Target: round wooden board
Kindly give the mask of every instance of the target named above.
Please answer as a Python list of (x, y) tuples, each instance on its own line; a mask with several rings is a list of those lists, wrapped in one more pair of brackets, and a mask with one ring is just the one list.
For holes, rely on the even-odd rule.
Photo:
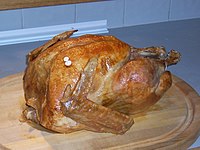
[(107, 133), (95, 133), (88, 131), (81, 131), (68, 134), (62, 134), (52, 133), (33, 127), (26, 123), (22, 123), (19, 121), (24, 104), (22, 81), (23, 72), (21, 73), (0, 79), (0, 149), (13, 149), (17, 150), (48, 149), (88, 149), (86, 150), (92, 149), (96, 150), (101, 149), (155, 149), (157, 148), (162, 149), (186, 149), (193, 143), (200, 133), (200, 97), (191, 87), (182, 80), (174, 76), (173, 77), (173, 84), (161, 100), (146, 112), (133, 116), (135, 119), (135, 123), (128, 132), (123, 135), (115, 135)]

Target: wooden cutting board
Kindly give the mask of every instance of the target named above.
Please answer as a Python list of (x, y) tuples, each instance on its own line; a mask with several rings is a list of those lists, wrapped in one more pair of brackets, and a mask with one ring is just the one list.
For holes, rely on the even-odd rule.
[(135, 123), (128, 132), (123, 135), (115, 135), (107, 133), (95, 133), (88, 131), (81, 131), (69, 134), (63, 134), (51, 133), (41, 128), (35, 126), (31, 126), (26, 123), (22, 123), (19, 121), (24, 104), (23, 90), (22, 85), (22, 78), (23, 74), (21, 73), (0, 79), (0, 149), (30, 150), (37, 149), (47, 150), (74, 149), (87, 150), (92, 149), (96, 150), (101, 149), (107, 149), (111, 150), (116, 149), (153, 149), (157, 148), (164, 149), (185, 149), (191, 145), (200, 134), (200, 97), (191, 87), (182, 80), (174, 76), (173, 77), (173, 85), (164, 96), (161, 100), (146, 112), (135, 116)]

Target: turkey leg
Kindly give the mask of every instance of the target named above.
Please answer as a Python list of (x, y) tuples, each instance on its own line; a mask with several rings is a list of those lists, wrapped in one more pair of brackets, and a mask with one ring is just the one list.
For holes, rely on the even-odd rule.
[(89, 91), (92, 84), (97, 64), (98, 59), (96, 58), (91, 58), (82, 73), (78, 83), (75, 89), (71, 94), (67, 93), (72, 90), (69, 90), (70, 86), (66, 86), (66, 92), (65, 92), (61, 102), (61, 109), (64, 115), (71, 118), (72, 119), (87, 126), (90, 130), (98, 132), (109, 132), (117, 134), (122, 134), (126, 132), (132, 125), (134, 122), (132, 118), (126, 115), (108, 108), (101, 105), (99, 105), (88, 99), (87, 98), (87, 94)]

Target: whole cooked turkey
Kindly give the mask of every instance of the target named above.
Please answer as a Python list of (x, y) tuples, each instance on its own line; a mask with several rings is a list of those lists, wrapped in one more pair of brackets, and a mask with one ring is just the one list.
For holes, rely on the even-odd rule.
[(164, 70), (170, 65), (175, 64), (180, 60), (180, 55), (177, 51), (172, 50), (167, 54), (164, 47), (158, 47), (136, 48), (129, 45), (112, 36), (92, 35), (85, 35), (75, 38), (69, 38), (76, 30), (61, 33), (45, 44), (29, 53), (27, 57), (27, 66), (24, 77), (24, 89), (26, 104), (26, 108), (23, 113), (27, 120), (37, 123), (50, 130), (62, 133), (68, 133), (80, 130), (88, 130), (98, 132), (108, 132), (116, 134), (123, 134), (131, 127), (134, 122), (130, 115), (138, 113), (147, 109), (158, 101), (169, 88), (172, 84), (172, 80), (170, 72)]

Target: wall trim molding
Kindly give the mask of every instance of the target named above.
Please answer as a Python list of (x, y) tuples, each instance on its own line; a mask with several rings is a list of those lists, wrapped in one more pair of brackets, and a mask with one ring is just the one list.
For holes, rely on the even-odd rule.
[(58, 25), (41, 27), (31, 28), (15, 30), (3, 31), (0, 32), (0, 46), (3, 45), (7, 45), (14, 44), (31, 42), (48, 40), (52, 38), (54, 36), (65, 31), (74, 29), (78, 29), (78, 32), (76, 32), (72, 35), (75, 37), (75, 36), (79, 36), (85, 34), (97, 34), (108, 33), (107, 24), (107, 20), (101, 20), (97, 21), (94, 21), (78, 23), (68, 24)]

